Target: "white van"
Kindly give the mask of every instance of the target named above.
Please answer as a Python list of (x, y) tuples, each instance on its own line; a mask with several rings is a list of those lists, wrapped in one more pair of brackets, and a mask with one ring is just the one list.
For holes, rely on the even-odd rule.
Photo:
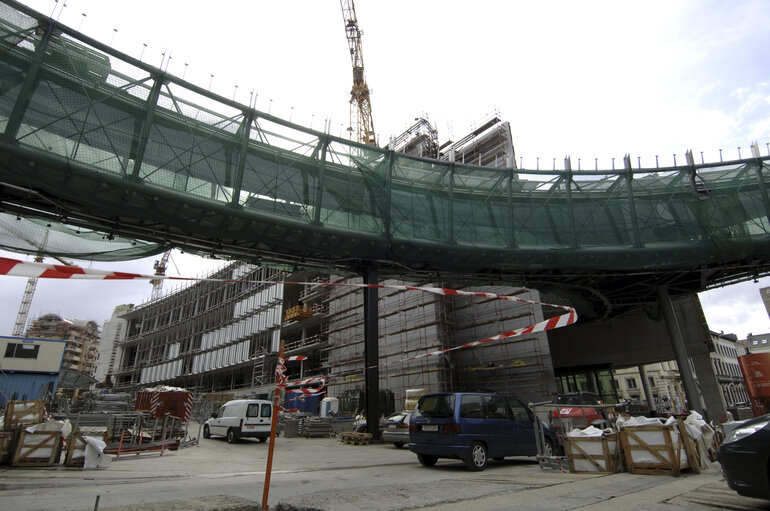
[(214, 435), (225, 436), (230, 444), (236, 442), (242, 437), (255, 437), (261, 442), (265, 442), (270, 436), (271, 423), (273, 410), (272, 402), (265, 400), (234, 400), (226, 403), (205, 422), (203, 428), (203, 437), (207, 439)]

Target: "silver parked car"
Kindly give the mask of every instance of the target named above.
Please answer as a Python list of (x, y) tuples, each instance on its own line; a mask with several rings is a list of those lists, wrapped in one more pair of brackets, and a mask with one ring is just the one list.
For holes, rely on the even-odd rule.
[(409, 443), (409, 424), (410, 412), (406, 411), (391, 414), (381, 425), (382, 441), (392, 443), (395, 447), (400, 448)]

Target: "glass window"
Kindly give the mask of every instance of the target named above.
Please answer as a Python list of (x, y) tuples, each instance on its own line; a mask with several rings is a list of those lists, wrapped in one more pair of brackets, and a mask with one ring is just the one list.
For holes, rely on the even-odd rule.
[(504, 396), (484, 396), (486, 403), (487, 417), (491, 419), (503, 419), (510, 420), (511, 416), (506, 405), (506, 400)]
[(437, 394), (433, 395), (428, 395), (421, 398), (414, 412), (414, 417), (447, 418), (451, 418), (454, 414), (455, 396), (452, 394)]
[(486, 418), (485, 403), (482, 395), (463, 395), (461, 399), (461, 403), (460, 416), (463, 418), (475, 418), (477, 419)]
[(8, 343), (7, 346), (5, 356), (7, 358), (14, 358), (37, 359), (40, 345), (17, 343)]
[(220, 418), (224, 416), (224, 413), (226, 408), (227, 407), (223, 406), (216, 412), (216, 418)]
[(513, 414), (514, 420), (525, 421), (529, 421), (530, 417), (529, 413), (527, 409), (521, 402), (514, 398), (510, 397), (507, 400)]
[(270, 404), (262, 404), (261, 412), (261, 416), (264, 417), (271, 417), (271, 413), (272, 407)]
[(629, 389), (633, 389), (637, 388), (637, 383), (635, 378), (627, 378), (626, 381), (627, 386)]
[(247, 417), (259, 417), (260, 409), (260, 404), (258, 403), (251, 403), (247, 405), (246, 416)]

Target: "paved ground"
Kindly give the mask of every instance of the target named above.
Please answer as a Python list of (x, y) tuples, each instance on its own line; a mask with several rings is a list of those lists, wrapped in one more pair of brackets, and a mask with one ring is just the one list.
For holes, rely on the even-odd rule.
[[(278, 438), (276, 447), (269, 502), (274, 507), (280, 503), (284, 508), (351, 511), (374, 510), (388, 511), (422, 509), (463, 510), (473, 509), (496, 510), (582, 510), (712, 511), (716, 509), (770, 509), (768, 502), (743, 498), (729, 490), (719, 474), (718, 464), (699, 474), (683, 474), (679, 477), (620, 474), (608, 475), (572, 474), (556, 470), (542, 470), (532, 459), (516, 458), (490, 463), (485, 472), (468, 472), (460, 461), (442, 460), (433, 468), (422, 467), (407, 449), (397, 449), (387, 444), (348, 446), (334, 439)], [(0, 468), (0, 508), (13, 511), (40, 510), (93, 510), (98, 495), (100, 510), (193, 511), (256, 509), (256, 504), (261, 502), (268, 445), (249, 440), (231, 445), (220, 439), (209, 439), (196, 446), (169, 453), (122, 457), (107, 468), (87, 471), (62, 467), (33, 469)]]

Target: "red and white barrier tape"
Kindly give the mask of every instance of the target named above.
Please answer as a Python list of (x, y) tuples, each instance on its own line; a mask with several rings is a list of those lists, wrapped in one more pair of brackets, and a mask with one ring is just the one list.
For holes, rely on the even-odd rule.
[[(325, 286), (338, 287), (377, 288), (385, 289), (421, 291), (444, 296), (468, 296), (548, 306), (566, 311), (565, 313), (537, 323), (488, 338), (471, 342), (455, 347), (423, 354), (382, 364), (376, 367), (385, 367), (423, 358), (440, 355), (452, 351), (474, 347), (503, 339), (564, 327), (575, 323), (578, 318), (575, 309), (568, 306), (539, 302), (513, 296), (499, 295), (493, 293), (465, 291), (445, 288), (379, 284), (335, 283), (320, 283)], [(75, 266), (58, 265), (24, 261), (0, 257), (0, 275), (39, 278), (107, 280), (152, 280), (156, 279), (242, 283), (298, 285), (319, 285), (314, 282), (245, 280), (235, 279), (220, 279), (162, 276), (88, 269)], [(277, 382), (284, 387), (288, 384), (283, 361), (279, 361), (279, 365), (276, 369)], [(312, 379), (291, 383), (291, 385), (308, 385)], [(307, 359), (307, 357), (287, 357), (287, 361)]]

